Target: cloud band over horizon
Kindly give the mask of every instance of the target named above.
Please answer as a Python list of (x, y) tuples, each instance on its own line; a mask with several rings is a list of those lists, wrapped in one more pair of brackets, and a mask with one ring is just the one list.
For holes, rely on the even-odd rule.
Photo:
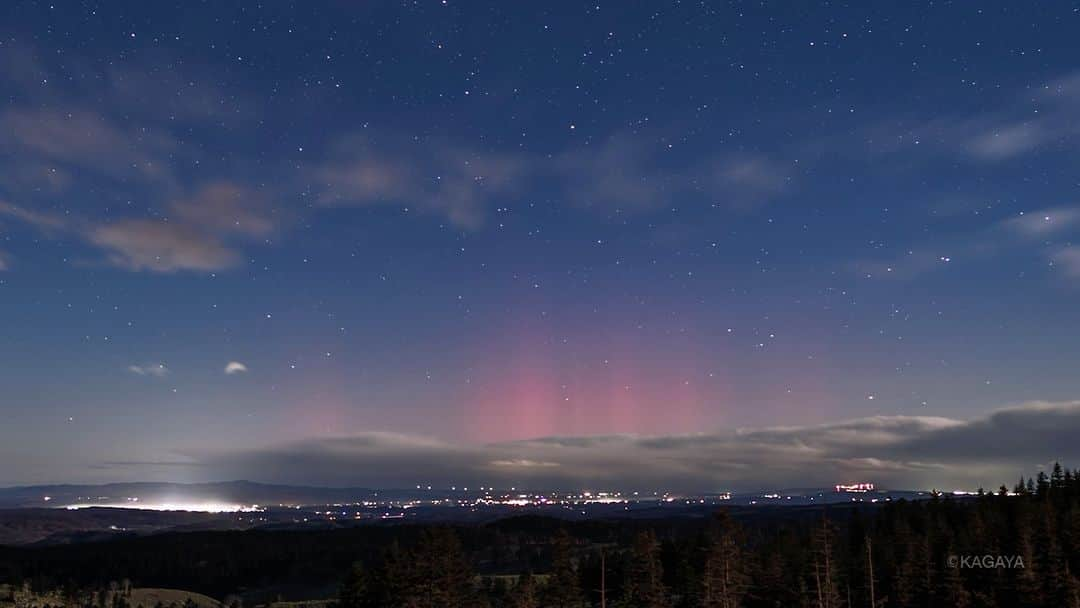
[(1013, 483), (1018, 475), (1028, 476), (1058, 460), (1068, 463), (1080, 459), (1080, 448), (1074, 439), (1080, 431), (1080, 401), (1025, 403), (966, 420), (927, 416), (874, 416), (808, 426), (784, 426), (738, 429), (727, 432), (660, 436), (620, 435), (557, 437), (473, 445), (389, 432), (372, 432), (340, 437), (312, 439), (255, 449), (189, 455), (220, 479), (244, 478), (267, 482), (347, 486), (400, 487), (404, 484), (451, 486), (488, 486), (551, 489), (617, 488), (623, 490), (712, 491), (825, 486), (856, 481), (872, 481), (882, 487), (902, 489), (972, 489)]

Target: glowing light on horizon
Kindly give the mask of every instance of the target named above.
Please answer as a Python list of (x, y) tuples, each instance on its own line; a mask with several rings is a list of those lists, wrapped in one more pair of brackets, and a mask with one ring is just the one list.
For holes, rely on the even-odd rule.
[(244, 505), (227, 503), (205, 502), (198, 503), (178, 502), (146, 503), (135, 501), (130, 501), (123, 503), (84, 503), (67, 505), (63, 508), (70, 510), (77, 510), (91, 508), (105, 508), (130, 509), (156, 511), (179, 511), (192, 512), (215, 513), (258, 512), (264, 510), (258, 505)]

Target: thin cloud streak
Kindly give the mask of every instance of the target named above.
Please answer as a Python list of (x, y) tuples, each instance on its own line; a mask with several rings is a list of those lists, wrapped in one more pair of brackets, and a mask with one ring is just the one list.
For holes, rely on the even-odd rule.
[(145, 363), (147, 364), (134, 365), (130, 365), (127, 369), (130, 373), (141, 376), (147, 376), (161, 378), (168, 376), (170, 372), (164, 363)]
[(244, 258), (237, 245), (267, 237), (277, 229), (280, 217), (268, 199), (258, 191), (230, 182), (219, 181), (203, 185), (190, 196), (168, 202), (164, 207), (176, 220), (166, 217), (121, 219), (99, 224), (77, 216), (36, 211), (0, 201), (0, 217), (5, 216), (34, 227), (50, 238), (69, 234), (100, 251), (109, 265), (126, 270), (171, 273), (182, 271), (219, 271), (240, 265)]

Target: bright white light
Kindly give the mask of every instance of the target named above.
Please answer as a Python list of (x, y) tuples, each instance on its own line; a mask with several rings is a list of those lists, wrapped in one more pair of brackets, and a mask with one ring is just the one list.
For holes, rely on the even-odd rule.
[(251, 512), (256, 512), (262, 510), (256, 505), (248, 506), (237, 504), (207, 502), (203, 503), (185, 503), (181, 502), (153, 503), (129, 503), (101, 503), (93, 504), (87, 503), (75, 504), (64, 506), (69, 510), (75, 510), (89, 508), (118, 508), (157, 511), (180, 511), (214, 513)]

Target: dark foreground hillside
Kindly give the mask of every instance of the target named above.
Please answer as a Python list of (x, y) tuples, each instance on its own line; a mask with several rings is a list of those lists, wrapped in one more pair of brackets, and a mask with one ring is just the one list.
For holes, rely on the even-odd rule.
[(876, 505), (730, 510), (706, 520), (562, 521), (539, 517), (512, 518), (481, 526), (387, 526), (336, 530), (200, 532), (114, 539), (106, 542), (49, 547), (0, 548), (0, 582), (29, 585), (39, 591), (60, 590), (66, 605), (91, 604), (100, 596), (86, 593), (124, 579), (139, 587), (174, 588), (200, 592), (220, 600), (230, 595), (249, 605), (285, 600), (339, 599), (344, 608), (387, 607), (577, 607), (606, 605), (632, 607), (934, 607), (1080, 607), (1080, 476), (1056, 467), (1054, 474), (970, 499), (937, 498), (918, 502), (900, 501)]

